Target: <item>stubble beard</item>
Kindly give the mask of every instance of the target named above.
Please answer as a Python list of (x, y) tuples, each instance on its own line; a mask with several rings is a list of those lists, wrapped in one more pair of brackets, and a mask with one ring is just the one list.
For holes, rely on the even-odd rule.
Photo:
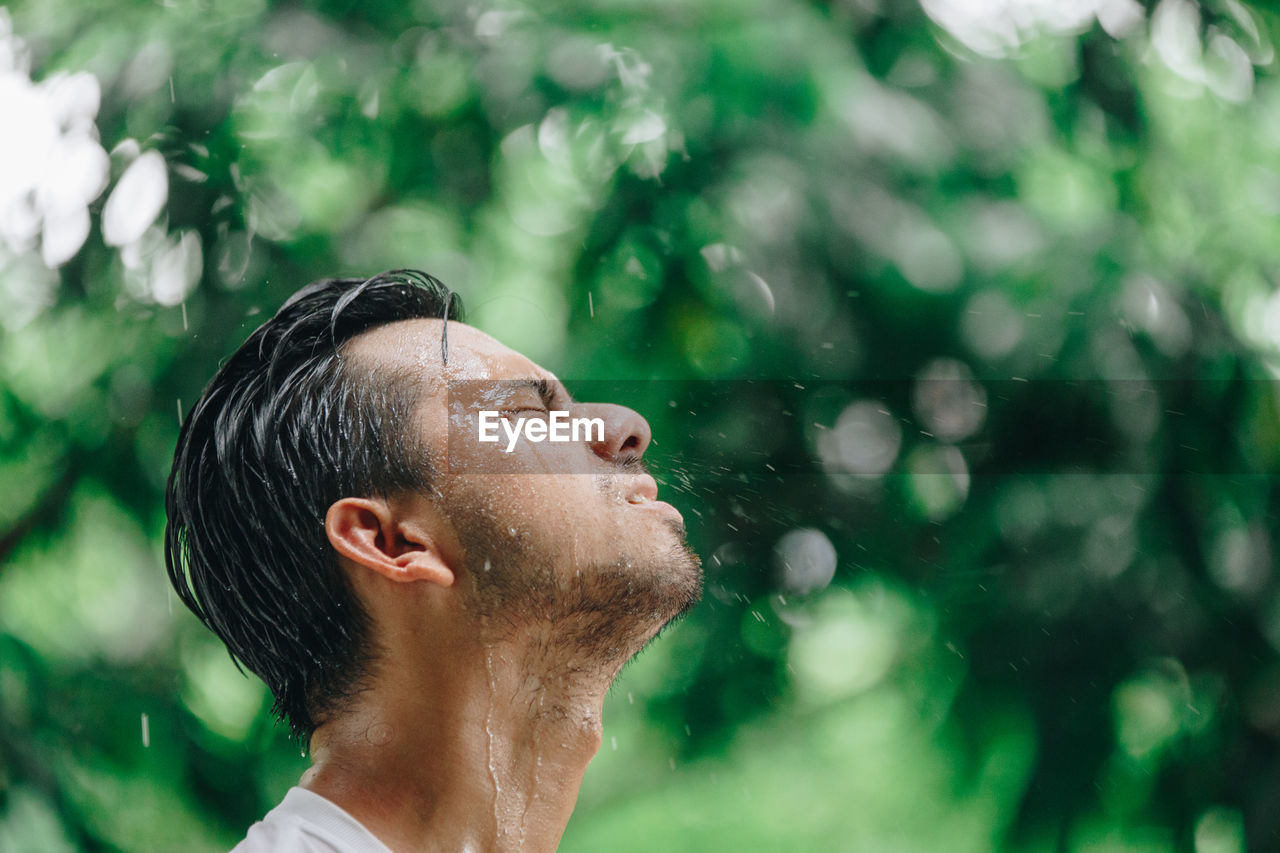
[(619, 553), (607, 559), (569, 565), (572, 548), (553, 549), (535, 541), (534, 537), (497, 520), (485, 507), (453, 507), (465, 555), (465, 567), (472, 580), (471, 607), (480, 615), (487, 642), (505, 642), (524, 636), (536, 638), (540, 653), (587, 676), (611, 677), (665, 627), (689, 611), (700, 599), (702, 584), (701, 561), (685, 540), (683, 525), (674, 520), (666, 524), (662, 539), (648, 554)]

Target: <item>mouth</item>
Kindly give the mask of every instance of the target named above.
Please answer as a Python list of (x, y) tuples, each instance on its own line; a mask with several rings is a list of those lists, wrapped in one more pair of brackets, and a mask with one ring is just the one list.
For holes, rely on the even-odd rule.
[(650, 475), (644, 475), (637, 478), (625, 496), (625, 501), (632, 505), (644, 505), (656, 502), (658, 491), (657, 483)]
[(624, 493), (624, 499), (626, 504), (646, 510), (658, 512), (678, 520), (683, 524), (683, 518), (680, 512), (668, 502), (657, 500), (658, 490), (656, 482), (651, 476), (646, 474), (636, 478)]

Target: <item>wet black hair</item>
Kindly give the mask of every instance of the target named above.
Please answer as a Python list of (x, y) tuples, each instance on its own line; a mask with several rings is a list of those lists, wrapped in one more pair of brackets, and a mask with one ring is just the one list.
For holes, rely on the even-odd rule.
[(403, 319), (438, 318), (461, 320), (462, 303), (436, 278), (415, 270), (393, 270), (365, 279), (341, 278), (319, 280), (297, 291), (270, 320), (261, 325), (215, 374), (182, 424), (166, 492), (165, 560), (169, 577), (182, 601), (225, 643), (234, 660), (263, 679), (274, 695), (274, 714), (288, 722), (295, 737), (304, 738), (360, 689), (373, 657), (368, 616), (344, 576), (323, 527), (330, 504), (345, 496), (384, 496), (431, 488), (432, 457), (415, 426), (420, 376), (344, 355), (344, 344), (365, 331)]

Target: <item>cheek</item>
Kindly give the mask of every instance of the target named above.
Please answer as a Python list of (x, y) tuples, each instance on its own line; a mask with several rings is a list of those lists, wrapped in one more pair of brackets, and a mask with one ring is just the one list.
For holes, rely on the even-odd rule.
[(547, 474), (534, 471), (508, 472), (500, 474), (467, 474), (448, 477), (447, 497), (467, 506), (474, 506), (496, 522), (529, 530), (563, 534), (572, 530), (599, 530), (603, 528), (616, 528), (617, 520), (613, 517), (621, 505), (616, 499), (602, 492), (595, 477), (586, 475)]
[(564, 553), (565, 559), (572, 563), (582, 560), (598, 561), (614, 551), (619, 543), (619, 536), (626, 533), (620, 517), (620, 506), (598, 488), (594, 477), (583, 475), (534, 475), (519, 478), (531, 493), (523, 497), (518, 512), (530, 536), (547, 550)]

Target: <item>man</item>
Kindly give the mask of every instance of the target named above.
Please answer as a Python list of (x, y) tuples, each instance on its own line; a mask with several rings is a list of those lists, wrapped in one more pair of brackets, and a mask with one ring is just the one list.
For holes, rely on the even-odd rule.
[[(651, 435), (640, 415), (620, 406), (574, 402), (552, 374), (460, 321), (453, 294), (425, 273), (398, 271), (369, 278), (322, 280), (299, 291), (236, 351), (209, 384), (182, 427), (167, 493), (166, 559), (171, 579), (184, 602), (222, 639), (239, 662), (264, 679), (296, 736), (309, 738), (312, 766), (281, 804), (255, 825), (235, 851), (482, 851), (555, 849), (573, 808), (586, 765), (600, 746), (602, 697), (622, 666), (666, 624), (697, 601), (701, 581), (698, 560), (684, 543), (680, 514), (660, 500), (641, 460)], [(594, 426), (572, 441), (537, 441), (533, 423), (566, 415)], [(501, 442), (485, 433), (502, 424)]]

